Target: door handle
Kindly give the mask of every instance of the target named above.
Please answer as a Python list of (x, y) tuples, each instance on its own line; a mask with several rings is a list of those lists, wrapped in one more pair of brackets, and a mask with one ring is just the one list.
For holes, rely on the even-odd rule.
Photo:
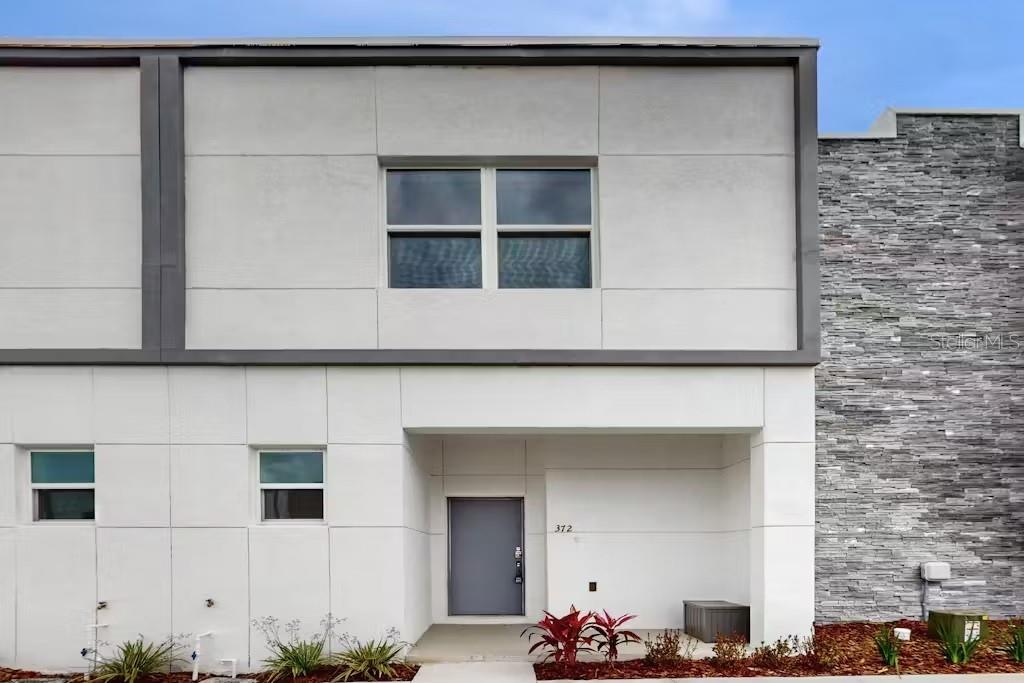
[(515, 565), (515, 584), (523, 584), (523, 562), (522, 560), (523, 556), (522, 547), (517, 546), (514, 553)]

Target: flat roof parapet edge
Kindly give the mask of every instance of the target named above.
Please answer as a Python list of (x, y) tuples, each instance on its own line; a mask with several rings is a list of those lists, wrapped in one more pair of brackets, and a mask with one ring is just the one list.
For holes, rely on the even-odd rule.
[(180, 39), (167, 39), (41, 38), (0, 36), (0, 47), (17, 48), (166, 48), (271, 47), (278, 48), (299, 47), (303, 48), (406, 47), (599, 47), (708, 47), (819, 48), (819, 40), (802, 37), (694, 37), (672, 36), (437, 36), (373, 37), (239, 37)]
[(963, 116), (1019, 116), (1018, 144), (1024, 149), (1024, 108), (933, 108), (887, 107), (876, 119), (866, 131), (854, 132), (819, 133), (819, 140), (834, 140), (851, 139), (856, 140), (893, 139), (898, 136), (898, 117), (915, 115), (952, 117)]

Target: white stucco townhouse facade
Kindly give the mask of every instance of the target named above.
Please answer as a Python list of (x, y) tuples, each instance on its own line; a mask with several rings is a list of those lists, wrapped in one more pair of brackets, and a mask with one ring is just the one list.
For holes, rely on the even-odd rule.
[(0, 666), (80, 668), (79, 650), (93, 642), (211, 631), (204, 657), (237, 659), (242, 669), (258, 667), (265, 650), (250, 620), (270, 616), (315, 626), (327, 612), (345, 619), (345, 630), (368, 638), (394, 626), (412, 643), (432, 624), (524, 622), (574, 606), (637, 614), (640, 628), (680, 627), (683, 600), (726, 600), (750, 606), (752, 641), (809, 633), (814, 617), (814, 367), (819, 358), (816, 210), (815, 42), (806, 40), (534, 39), (355, 40), (119, 44), (5, 44), (0, 52)]

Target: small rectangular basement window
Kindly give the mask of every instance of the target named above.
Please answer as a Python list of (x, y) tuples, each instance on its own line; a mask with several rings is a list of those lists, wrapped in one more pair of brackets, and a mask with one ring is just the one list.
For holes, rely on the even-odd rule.
[(259, 452), (259, 482), (262, 516), (262, 520), (322, 520), (324, 516), (324, 476), (323, 455), (322, 451), (280, 451), (276, 452)]
[(33, 505), (33, 519), (37, 521), (58, 520), (93, 520), (95, 516), (95, 488), (94, 455), (92, 451), (47, 451), (30, 452), (30, 470)]

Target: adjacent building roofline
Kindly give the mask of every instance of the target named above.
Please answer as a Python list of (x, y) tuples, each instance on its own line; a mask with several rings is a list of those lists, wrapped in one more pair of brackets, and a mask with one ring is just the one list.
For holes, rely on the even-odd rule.
[(605, 46), (616, 47), (778, 47), (782, 48), (819, 47), (817, 39), (798, 37), (693, 37), (669, 36), (409, 36), (405, 37), (294, 37), (280, 38), (242, 37), (179, 39), (81, 39), (0, 37), (0, 47), (38, 48), (150, 48), (273, 47), (277, 48), (298, 47), (306, 48), (327, 47), (351, 48), (358, 47), (597, 47)]
[(1024, 108), (929, 108), (887, 107), (876, 119), (867, 131), (855, 132), (821, 133), (819, 139), (891, 139), (897, 137), (897, 121), (899, 116), (907, 115), (944, 116), (948, 117), (961, 116), (1019, 116), (1018, 142), (1024, 149)]

